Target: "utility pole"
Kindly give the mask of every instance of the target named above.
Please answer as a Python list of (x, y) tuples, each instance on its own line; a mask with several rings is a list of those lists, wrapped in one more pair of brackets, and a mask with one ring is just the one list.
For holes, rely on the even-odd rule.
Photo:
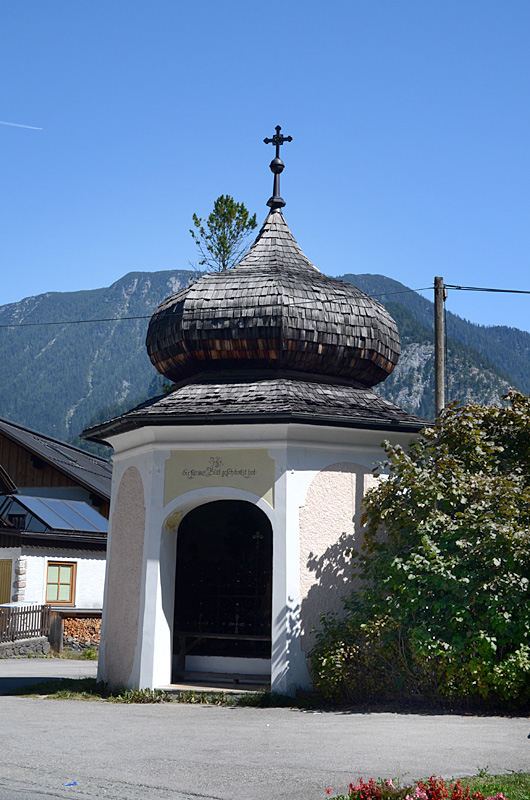
[(442, 277), (435, 277), (434, 282), (434, 333), (435, 367), (435, 415), (437, 418), (445, 407), (445, 369), (444, 346), (444, 304), (447, 294)]

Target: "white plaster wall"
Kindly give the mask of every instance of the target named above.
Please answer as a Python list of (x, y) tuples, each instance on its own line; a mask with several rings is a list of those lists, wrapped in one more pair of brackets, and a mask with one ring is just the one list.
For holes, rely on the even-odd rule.
[[(134, 662), (128, 685), (138, 687), (154, 687), (168, 684), (171, 678), (173, 613), (177, 534), (172, 526), (164, 528), (165, 521), (179, 512), (186, 513), (201, 503), (221, 499), (239, 499), (254, 502), (267, 514), (273, 527), (272, 655), (271, 677), (273, 690), (288, 693), (311, 684), (305, 652), (302, 648), (302, 607), (317, 576), (312, 572), (309, 553), (320, 559), (343, 532), (352, 533), (352, 520), (359, 506), (357, 486), (353, 487), (350, 467), (338, 472), (345, 475), (347, 499), (341, 498), (344, 480), (335, 481), (336, 472), (330, 471), (331, 478), (315, 491), (308, 508), (303, 511), (312, 483), (322, 470), (339, 463), (352, 464), (361, 475), (368, 475), (375, 463), (385, 456), (379, 445), (386, 437), (405, 446), (415, 436), (409, 433), (336, 428), (306, 425), (228, 425), (224, 426), (144, 427), (108, 439), (115, 450), (111, 518), (121, 476), (131, 466), (135, 466), (141, 475), (145, 493), (145, 535), (138, 625), (139, 633)], [(275, 462), (275, 500), (273, 509), (255, 494), (228, 487), (209, 487), (185, 493), (164, 505), (164, 468), (171, 451), (177, 449), (215, 449), (266, 448)], [(331, 534), (318, 538), (317, 529), (328, 528), (328, 519), (336, 514)], [(300, 516), (309, 534), (301, 549), (300, 542)], [(100, 679), (105, 677), (100, 659)], [(109, 553), (113, 535), (111, 523)]]
[[(169, 450), (146, 447), (130, 453), (119, 448), (114, 457), (109, 533), (107, 546), (108, 564), (106, 576), (98, 679), (136, 688), (152, 688), (170, 683), (175, 555), (171, 552), (176, 537), (163, 531), (163, 469)], [(118, 579), (113, 569), (116, 558), (113, 554), (115, 541), (121, 541), (118, 550), (128, 544), (127, 526), (135, 527), (134, 562), (134, 580), (130, 581), (126, 570)], [(126, 508), (118, 496), (123, 477), (132, 466), (139, 476), (141, 483), (136, 482), (138, 490), (132, 488), (127, 502), (131, 504), (129, 521), (125, 525), (123, 519), (116, 524), (116, 511), (119, 517)], [(127, 630), (127, 647), (132, 646), (132, 663), (119, 665), (114, 658), (120, 648), (116, 646), (116, 634), (122, 628)], [(126, 587), (128, 595), (126, 601), (120, 594), (121, 585)], [(162, 584), (168, 585), (173, 588), (162, 593)], [(123, 625), (114, 624), (121, 615)], [(140, 543), (138, 525), (143, 532)]]
[(367, 467), (349, 462), (338, 462), (327, 467), (314, 478), (306, 495), (305, 503), (300, 510), (300, 555), (302, 647), (308, 653), (315, 643), (315, 631), (321, 627), (321, 614), (341, 613), (343, 609), (342, 599), (352, 587), (352, 563), (348, 553), (349, 549), (359, 550), (362, 542), (361, 511), (362, 502), (366, 489), (376, 481)]
[(46, 559), (46, 555), (44, 552), (39, 554), (26, 554), (26, 578), (25, 601), (43, 604), (45, 600)]
[(138, 644), (138, 634), (140, 614), (140, 600), (142, 584), (145, 525), (145, 508), (144, 489), (141, 475), (136, 466), (130, 465), (120, 477), (111, 513), (110, 536), (107, 544), (108, 564), (105, 588), (105, 598), (100, 665), (98, 671), (98, 678), (105, 681), (112, 687), (128, 686)]
[[(295, 587), (287, 579), (285, 521), (285, 477), (286, 447), (275, 441), (270, 444), (265, 438), (248, 440), (248, 432), (237, 438), (238, 429), (231, 428), (232, 438), (228, 442), (223, 428), (221, 441), (204, 437), (204, 430), (194, 429), (196, 440), (190, 441), (185, 432), (181, 441), (160, 441), (158, 429), (142, 429), (139, 443), (137, 430), (119, 437), (129, 439), (132, 449), (126, 450), (123, 442), (112, 442), (115, 447), (113, 486), (117, 485), (123, 472), (133, 464), (140, 472), (145, 487), (146, 527), (143, 576), (139, 626), (142, 632), (128, 685), (142, 687), (166, 685), (171, 681), (173, 615), (177, 534), (164, 529), (164, 521), (179, 512), (185, 513), (203, 502), (224, 499), (246, 500), (255, 504), (270, 518), (273, 529), (272, 666), (272, 684), (275, 691), (293, 691), (297, 686), (308, 685), (309, 677), (301, 648), (291, 635), (299, 636), (299, 624), (292, 616), (298, 614), (297, 600), (299, 576), (298, 532), (292, 532), (290, 554)], [(274, 510), (264, 499), (246, 491), (224, 486), (199, 489), (184, 494), (163, 506), (164, 471), (165, 463), (174, 449), (211, 449), (218, 445), (220, 449), (234, 448), (267, 449), (270, 457), (275, 459), (275, 505)], [(175, 434), (175, 429), (164, 429), (171, 440)], [(290, 661), (290, 670), (286, 665)]]
[(76, 573), (75, 608), (90, 609), (101, 609), (103, 604), (103, 593), (105, 573), (105, 553), (95, 553), (84, 551), (74, 551), (58, 550), (51, 555), (49, 551), (43, 552), (36, 548), (25, 550), (23, 554), (27, 561), (25, 601), (45, 604), (47, 565), (49, 561), (76, 562)]
[[(289, 438), (286, 476), (287, 486), (287, 539), (292, 541), (293, 552), (289, 567), (291, 587), (298, 587), (295, 604), (298, 613), (299, 639), (305, 664), (315, 639), (315, 632), (320, 626), (321, 614), (333, 611), (342, 612), (342, 598), (351, 586), (351, 562), (345, 555), (348, 548), (361, 546), (362, 536), (360, 525), (361, 504), (365, 491), (377, 481), (372, 474), (373, 467), (385, 456), (380, 445), (384, 438), (391, 437), (378, 431), (327, 429), (298, 426)], [(413, 436), (409, 434), (398, 434), (392, 438), (406, 447)], [(294, 567), (295, 540), (296, 540), (298, 560)]]
[(0, 559), (15, 559), (20, 556), (21, 550), (19, 547), (0, 547)]
[(105, 553), (82, 556), (80, 555), (71, 560), (76, 560), (77, 566), (77, 570), (75, 604), (77, 608), (83, 608), (90, 609), (94, 608), (101, 609), (103, 604), (104, 582), (105, 576), (106, 560)]

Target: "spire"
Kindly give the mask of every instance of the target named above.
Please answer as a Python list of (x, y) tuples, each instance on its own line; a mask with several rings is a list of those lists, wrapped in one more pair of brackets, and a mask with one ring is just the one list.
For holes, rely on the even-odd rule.
[(280, 146), (287, 142), (292, 142), (292, 136), (284, 137), (280, 132), (282, 127), (278, 125), (276, 128), (276, 134), (271, 138), (264, 138), (264, 144), (272, 143), (276, 148), (275, 158), (270, 162), (270, 168), (274, 175), (273, 190), (273, 195), (267, 202), (267, 206), (274, 210), (282, 207), (286, 205), (285, 201), (280, 197), (280, 175), (284, 168), (284, 164), (280, 157)]

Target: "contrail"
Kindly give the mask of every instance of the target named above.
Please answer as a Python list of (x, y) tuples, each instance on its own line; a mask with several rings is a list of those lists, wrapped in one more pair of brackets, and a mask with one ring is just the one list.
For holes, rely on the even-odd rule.
[(0, 125), (4, 125), (16, 127), (29, 129), (36, 130), (43, 130), (43, 128), (23, 124), (15, 123), (4, 121), (0, 121)]

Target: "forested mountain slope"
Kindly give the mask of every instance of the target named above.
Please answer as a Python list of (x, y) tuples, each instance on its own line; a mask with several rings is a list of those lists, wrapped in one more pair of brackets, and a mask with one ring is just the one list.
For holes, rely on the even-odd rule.
[[(0, 415), (61, 439), (77, 436), (84, 427), (101, 417), (124, 411), (138, 400), (161, 390), (161, 380), (148, 359), (144, 342), (149, 316), (164, 298), (189, 282), (195, 273), (185, 271), (131, 272), (107, 288), (69, 293), (48, 293), (0, 307), (0, 326), (23, 323), (21, 327), (0, 327), (0, 355), (2, 366), (2, 380), (0, 384)], [(448, 312), (448, 397), (495, 403), (510, 386), (530, 393), (530, 334), (516, 329), (474, 325)], [(400, 329), (403, 353), (395, 372), (378, 390), (405, 409), (427, 417), (433, 414), (433, 385), (432, 303), (398, 282), (380, 275), (348, 275), (341, 277), (381, 300), (395, 318)], [(78, 320), (103, 320), (108, 320), (79, 324)], [(138, 318), (119, 321), (121, 317)]]
[[(61, 439), (80, 432), (102, 406), (135, 398), (146, 393), (156, 372), (148, 359), (144, 344), (148, 318), (163, 299), (189, 281), (189, 271), (165, 271), (152, 273), (130, 273), (107, 288), (71, 293), (48, 293), (0, 307), (0, 324), (48, 322), (52, 324), (0, 329), (0, 358), (2, 365), (2, 380), (0, 386), (0, 415)], [(109, 319), (109, 321), (80, 324), (68, 324), (74, 320)], [(141, 317), (133, 320), (116, 321), (120, 317)]]
[[(530, 333), (518, 329), (505, 326), (490, 326), (473, 324), (447, 310), (446, 316), (447, 328), (447, 337), (471, 348), (495, 364), (513, 380), (524, 393), (530, 393)], [(343, 280), (353, 283), (366, 293), (376, 297), (385, 306), (399, 304), (411, 312), (417, 321), (422, 323), (427, 329), (432, 330), (434, 316), (433, 303), (397, 281), (381, 275), (362, 274), (350, 275), (341, 276)]]

